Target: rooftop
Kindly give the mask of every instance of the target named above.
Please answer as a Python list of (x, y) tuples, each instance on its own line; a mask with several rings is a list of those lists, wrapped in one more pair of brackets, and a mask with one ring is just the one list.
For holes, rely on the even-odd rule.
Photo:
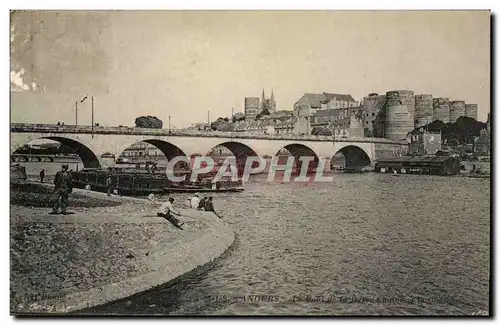
[(353, 97), (349, 94), (343, 94), (327, 93), (323, 93), (327, 99), (329, 101), (333, 99), (335, 99), (339, 101), (349, 101), (353, 102), (355, 101)]
[(307, 99), (309, 103), (309, 105), (313, 108), (321, 108), (322, 104), (326, 104), (327, 103), (333, 99), (335, 99), (339, 101), (350, 101), (354, 102), (355, 101), (353, 97), (349, 94), (342, 94), (328, 93), (324, 92), (320, 94), (314, 93), (305, 93), (304, 95)]

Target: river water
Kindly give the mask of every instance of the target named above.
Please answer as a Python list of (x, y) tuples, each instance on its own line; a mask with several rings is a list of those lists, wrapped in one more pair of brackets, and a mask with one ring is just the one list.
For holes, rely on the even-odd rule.
[[(202, 274), (185, 278), (177, 285), (150, 291), (132, 298), (93, 308), (95, 313), (195, 315), (455, 315), (487, 312), (489, 304), (490, 226), (490, 180), (455, 177), (404, 175), (397, 177), (385, 174), (368, 173), (364, 174), (335, 174), (331, 183), (267, 183), (264, 177), (256, 176), (247, 184), (245, 192), (238, 194), (220, 194), (215, 196), (215, 205), (236, 233), (238, 238), (233, 250), (228, 256), (217, 261), (213, 268)], [(186, 196), (178, 195), (178, 202), (183, 202)]]

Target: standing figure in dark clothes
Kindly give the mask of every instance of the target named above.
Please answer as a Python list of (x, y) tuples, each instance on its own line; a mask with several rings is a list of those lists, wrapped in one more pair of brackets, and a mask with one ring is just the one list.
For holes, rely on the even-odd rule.
[(62, 165), (62, 170), (56, 173), (54, 181), (55, 189), (54, 193), (51, 199), (53, 203), (53, 211), (49, 214), (57, 214), (60, 207), (62, 214), (67, 214), (68, 200), (69, 195), (72, 191), (73, 187), (71, 174), (68, 171), (68, 165)]
[(40, 180), (42, 184), (45, 176), (45, 170), (43, 169), (41, 170), (39, 176), (40, 174)]
[(179, 216), (182, 214), (175, 209), (173, 207), (174, 198), (169, 198), (169, 200), (162, 205), (159, 209), (157, 215), (164, 218), (174, 225), (176, 227), (182, 230), (182, 226), (184, 222), (180, 223), (178, 219), (173, 216), (175, 215)]
[(106, 180), (107, 196), (111, 196), (112, 186), (112, 180), (111, 175), (108, 175), (107, 179)]
[(221, 216), (217, 214), (217, 213), (214, 209), (213, 201), (213, 197), (212, 199), (211, 195), (205, 203), (205, 211), (210, 211), (214, 213), (217, 217), (222, 218)]

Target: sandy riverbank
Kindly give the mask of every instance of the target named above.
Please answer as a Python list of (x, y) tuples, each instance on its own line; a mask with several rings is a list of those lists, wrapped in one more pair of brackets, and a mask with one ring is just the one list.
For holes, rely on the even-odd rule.
[(222, 255), (234, 240), (234, 233), (226, 224), (211, 213), (192, 210), (180, 209), (185, 215), (179, 218), (186, 222), (184, 230), (179, 230), (162, 218), (156, 217), (154, 211), (160, 203), (138, 199), (113, 196), (109, 198), (104, 194), (76, 189), (70, 198), (71, 215), (48, 215), (50, 209), (43, 203), (49, 192), (36, 185), (36, 191), (24, 188), (11, 189), (11, 314), (36, 313), (61, 313), (74, 311), (102, 304), (147, 290), (170, 281), (207, 263)]

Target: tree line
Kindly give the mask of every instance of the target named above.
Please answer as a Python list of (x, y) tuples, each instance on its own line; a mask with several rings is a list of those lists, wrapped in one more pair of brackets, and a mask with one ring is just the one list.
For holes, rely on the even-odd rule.
[(451, 145), (456, 145), (471, 144), (474, 142), (474, 138), (480, 136), (481, 130), (486, 129), (487, 125), (486, 123), (478, 121), (469, 117), (461, 116), (453, 123), (445, 123), (439, 120), (434, 121), (422, 127), (415, 128), (410, 134), (415, 134), (419, 133), (421, 128), (432, 133), (441, 133), (442, 140)]

